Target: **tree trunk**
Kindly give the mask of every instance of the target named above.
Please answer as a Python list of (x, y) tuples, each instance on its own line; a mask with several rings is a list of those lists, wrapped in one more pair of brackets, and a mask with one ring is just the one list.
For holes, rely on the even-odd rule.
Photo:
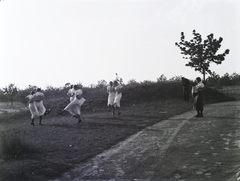
[(203, 69), (203, 84), (206, 85), (205, 75), (206, 73), (205, 74), (205, 69)]

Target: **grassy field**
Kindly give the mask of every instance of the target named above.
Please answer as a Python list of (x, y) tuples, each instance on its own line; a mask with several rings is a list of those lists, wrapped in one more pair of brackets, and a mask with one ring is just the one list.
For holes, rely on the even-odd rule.
[[(178, 91), (177, 96), (171, 92), (167, 91), (160, 91), (159, 96), (156, 88), (151, 90), (157, 94), (146, 97), (150, 92), (145, 91), (150, 89), (149, 85), (138, 94), (135, 92), (135, 97), (131, 94), (132, 100), (125, 92), (125, 99), (123, 96), (122, 105), (123, 103), (122, 115), (113, 117), (107, 110), (105, 104), (104, 95), (101, 100), (96, 100), (97, 103), (83, 109), (83, 122), (78, 125), (76, 119), (68, 115), (63, 116), (56, 114), (56, 110), (51, 114), (44, 117), (43, 122), (43, 126), (38, 125), (34, 126), (30, 126), (30, 116), (28, 111), (24, 109), (18, 112), (13, 112), (7, 113), (7, 109), (19, 109), (19, 105), (13, 108), (8, 104), (7, 108), (1, 103), (0, 109), (5, 109), (0, 115), (0, 132), (0, 180), (3, 181), (29, 181), (42, 181), (59, 177), (63, 173), (70, 169), (74, 168), (78, 163), (83, 162), (109, 148), (133, 134), (148, 126), (173, 116), (192, 109), (192, 102), (184, 102), (181, 93), (181, 85), (173, 85), (177, 87), (173, 90)], [(234, 100), (208, 88), (205, 95), (205, 104), (209, 103)], [(52, 105), (54, 101), (50, 101)], [(159, 84), (157, 88), (160, 89)]]

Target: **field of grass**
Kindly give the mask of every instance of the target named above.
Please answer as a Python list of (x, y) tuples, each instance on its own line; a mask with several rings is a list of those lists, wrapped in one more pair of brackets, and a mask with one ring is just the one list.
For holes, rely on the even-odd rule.
[[(181, 84), (167, 85), (158, 84), (153, 86), (147, 85), (126, 89), (122, 101), (122, 115), (113, 117), (107, 110), (106, 105), (106, 96), (103, 90), (101, 95), (91, 94), (90, 93), (85, 96), (94, 98), (93, 104), (84, 108), (82, 117), (84, 121), (78, 125), (76, 119), (68, 115), (63, 116), (56, 114), (57, 108), (63, 106), (55, 100), (46, 100), (46, 105), (54, 109), (52, 114), (45, 116), (43, 120), (43, 126), (38, 125), (34, 126), (30, 126), (30, 116), (28, 110), (22, 110), (19, 112), (1, 112), (0, 117), (0, 181), (33, 181), (42, 181), (59, 177), (63, 173), (70, 169), (74, 168), (78, 163), (83, 162), (109, 148), (133, 134), (148, 126), (173, 116), (192, 109), (192, 102), (186, 102), (182, 99)], [(209, 103), (234, 100), (211, 89), (207, 89), (205, 96), (205, 103)], [(0, 108), (4, 108), (4, 104)]]

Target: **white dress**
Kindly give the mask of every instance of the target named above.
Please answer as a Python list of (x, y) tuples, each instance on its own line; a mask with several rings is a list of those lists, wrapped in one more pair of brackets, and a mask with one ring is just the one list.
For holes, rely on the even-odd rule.
[[(31, 119), (34, 119), (36, 117), (34, 116), (39, 116), (39, 113), (35, 105), (35, 104), (34, 100), (33, 102), (29, 102), (29, 110), (31, 114)], [(27, 95), (29, 96), (25, 97), (29, 99), (29, 101), (32, 99), (33, 95)]]
[(115, 87), (115, 93), (114, 104), (118, 107), (120, 107), (120, 102), (122, 97), (122, 93), (120, 92), (119, 91), (123, 88), (121, 87), (123, 86), (119, 85)]
[(108, 99), (107, 106), (112, 105), (110, 106), (114, 105), (115, 94), (115, 90), (114, 87), (108, 86), (107, 89), (108, 95)]
[(82, 96), (83, 93), (81, 89), (77, 89), (79, 90), (76, 90), (74, 96), (72, 97), (74, 97), (73, 101), (68, 104), (64, 109), (64, 110), (69, 112), (70, 114), (75, 115), (81, 115), (81, 107), (82, 105), (86, 100), (83, 98), (78, 99), (77, 96), (77, 95)]
[(198, 96), (197, 95), (197, 91), (198, 93), (196, 86), (192, 86), (191, 95), (192, 93), (193, 101), (193, 109), (196, 109), (196, 104)]
[(34, 99), (34, 103), (39, 114), (39, 116), (45, 115), (44, 114), (46, 110), (46, 109), (43, 104), (44, 94), (42, 92), (38, 92), (34, 94), (32, 98), (33, 101)]

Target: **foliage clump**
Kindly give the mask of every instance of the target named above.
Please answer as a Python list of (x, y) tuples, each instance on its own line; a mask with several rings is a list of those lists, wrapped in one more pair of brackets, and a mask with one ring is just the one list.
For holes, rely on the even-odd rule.
[(205, 76), (207, 73), (211, 76), (212, 72), (210, 68), (210, 63), (222, 64), (221, 63), (225, 60), (225, 56), (231, 51), (227, 48), (223, 53), (219, 54), (217, 54), (221, 46), (223, 39), (222, 37), (217, 38), (219, 39), (214, 38), (214, 34), (213, 33), (209, 34), (205, 40), (203, 40), (201, 34), (197, 33), (194, 29), (193, 32), (193, 38), (189, 41), (185, 40), (185, 36), (183, 31), (181, 34), (180, 42), (176, 42), (175, 45), (180, 48), (181, 54), (183, 54), (183, 58), (189, 60), (189, 62), (185, 65), (191, 67), (203, 74), (203, 78), (205, 83)]

